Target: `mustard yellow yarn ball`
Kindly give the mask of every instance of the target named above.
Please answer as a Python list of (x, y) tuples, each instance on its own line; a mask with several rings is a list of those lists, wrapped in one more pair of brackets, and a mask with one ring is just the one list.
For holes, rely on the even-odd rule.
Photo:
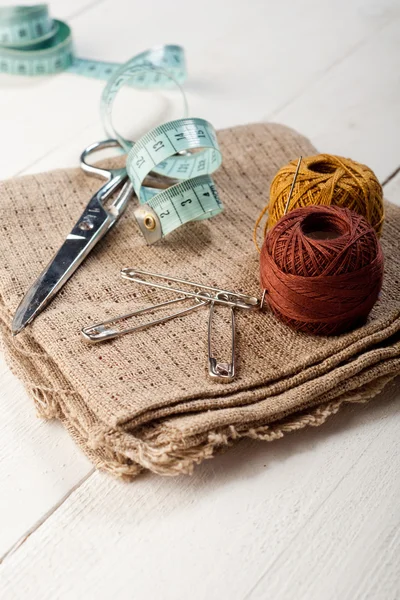
[[(320, 154), (315, 156), (303, 157), (290, 202), (289, 211), (295, 209), (312, 205), (334, 205), (352, 210), (364, 216), (380, 236), (384, 220), (383, 193), (381, 185), (372, 170), (367, 166), (346, 158), (327, 154)], [(295, 159), (278, 171), (271, 184), (268, 211), (268, 229), (274, 226), (283, 215), (299, 159)]]

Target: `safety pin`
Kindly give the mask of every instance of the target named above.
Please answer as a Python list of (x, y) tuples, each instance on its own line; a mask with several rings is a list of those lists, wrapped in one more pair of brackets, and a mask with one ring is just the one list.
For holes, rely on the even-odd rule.
[(130, 313), (112, 318), (100, 323), (88, 326), (81, 330), (81, 334), (84, 340), (90, 343), (97, 343), (113, 339), (131, 333), (143, 330), (152, 326), (163, 323), (187, 314), (202, 307), (209, 303), (209, 300), (201, 300), (196, 299), (196, 304), (188, 308), (142, 324), (132, 327), (120, 330), (112, 327), (107, 326), (114, 325), (127, 319), (147, 313), (156, 311), (170, 305), (190, 300), (190, 298), (185, 296), (170, 300), (134, 311)]
[[(242, 293), (234, 292), (185, 280), (146, 271), (137, 270), (132, 268), (126, 268), (121, 271), (121, 276), (124, 278), (146, 286), (158, 288), (201, 300), (223, 304), (234, 308), (251, 309), (256, 309), (260, 307), (260, 302), (257, 298)], [(193, 288), (197, 291), (190, 291), (173, 287), (167, 284), (158, 283), (146, 280), (145, 277), (182, 284)], [(198, 290), (206, 290), (204, 293)]]
[(231, 363), (219, 362), (212, 354), (212, 347), (213, 320), (215, 304), (215, 301), (212, 301), (209, 311), (208, 334), (208, 352), (209, 374), (210, 377), (219, 381), (222, 383), (229, 382), (233, 380), (235, 376), (235, 321), (234, 308), (230, 306), (231, 318)]

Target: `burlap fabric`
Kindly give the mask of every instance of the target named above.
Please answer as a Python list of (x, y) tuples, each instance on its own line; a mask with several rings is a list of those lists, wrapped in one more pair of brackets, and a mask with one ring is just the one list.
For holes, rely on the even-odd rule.
[(237, 311), (238, 345), (238, 376), (229, 386), (211, 381), (206, 372), (207, 312), (205, 308), (181, 319), (102, 345), (90, 346), (80, 339), (81, 327), (162, 299), (163, 295), (120, 279), (119, 270), (124, 267), (143, 268), (259, 295), (258, 256), (252, 241), (252, 227), (268, 196), (269, 185), (276, 171), (290, 159), (316, 152), (307, 140), (283, 126), (262, 124), (235, 128), (219, 132), (224, 164), (215, 177), (226, 212), (208, 222), (187, 225), (153, 247), (146, 246), (133, 217), (133, 203), (114, 230), (101, 242), (44, 313), (15, 339), (9, 334), (13, 312), (30, 284), (56, 251), (99, 183), (77, 169), (63, 170), (7, 181), (1, 185), (1, 212), (0, 323), (4, 350), (12, 370), (21, 378), (43, 417), (60, 419), (93, 462), (99, 467), (121, 476), (135, 476), (142, 467), (167, 476), (190, 472), (194, 465), (242, 436), (270, 441), (306, 425), (319, 425), (343, 403), (365, 401), (377, 394), (400, 370), (400, 209), (388, 204), (382, 242), (385, 255), (385, 281), (381, 297), (365, 326), (341, 337), (323, 338), (294, 333), (269, 313)]

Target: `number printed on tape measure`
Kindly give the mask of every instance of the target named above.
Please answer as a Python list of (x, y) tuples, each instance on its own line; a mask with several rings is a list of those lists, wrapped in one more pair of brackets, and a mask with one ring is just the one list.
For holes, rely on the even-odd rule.
[[(140, 198), (140, 187), (145, 177), (153, 170), (160, 174), (177, 179), (188, 179), (194, 176), (211, 173), (219, 167), (222, 159), (213, 127), (207, 121), (200, 119), (181, 119), (160, 126), (145, 134), (133, 147), (128, 156), (127, 163), (127, 168), (137, 194)], [(195, 149), (200, 151), (190, 154), (186, 152)]]
[[(159, 216), (163, 235), (165, 235), (180, 225), (189, 221), (208, 218), (222, 211), (222, 206), (212, 180), (209, 175), (219, 167), (222, 159), (213, 127), (206, 120), (189, 118), (170, 122), (159, 126), (144, 135), (131, 149), (127, 158), (127, 170), (140, 202), (148, 204)], [(149, 194), (148, 188), (143, 187), (143, 181), (151, 172), (184, 181), (156, 194)]]
[(170, 188), (159, 193), (150, 200), (148, 204), (159, 217), (163, 234), (166, 235), (181, 225), (190, 221), (204, 219), (220, 213), (222, 208), (215, 186), (209, 176), (201, 176), (201, 177), (180, 183)]

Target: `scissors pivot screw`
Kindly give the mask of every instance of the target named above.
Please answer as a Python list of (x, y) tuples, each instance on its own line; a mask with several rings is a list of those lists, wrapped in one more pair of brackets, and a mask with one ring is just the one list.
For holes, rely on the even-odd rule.
[(94, 228), (94, 223), (88, 220), (84, 220), (80, 222), (78, 226), (80, 230), (86, 231), (90, 230)]

